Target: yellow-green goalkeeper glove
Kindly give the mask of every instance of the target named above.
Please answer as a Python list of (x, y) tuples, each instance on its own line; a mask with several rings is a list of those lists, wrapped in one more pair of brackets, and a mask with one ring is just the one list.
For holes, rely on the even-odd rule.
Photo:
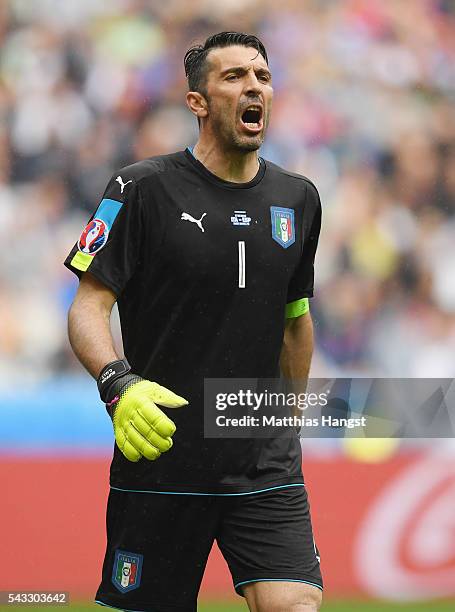
[(177, 408), (188, 404), (187, 400), (164, 387), (131, 373), (131, 368), (125, 359), (112, 362), (106, 365), (100, 373), (97, 383), (100, 395), (113, 422), (115, 437), (117, 445), (125, 457), (130, 461), (137, 462), (143, 457), (150, 460), (154, 460), (172, 447), (172, 436), (176, 429), (175, 424), (156, 404), (171, 408)]

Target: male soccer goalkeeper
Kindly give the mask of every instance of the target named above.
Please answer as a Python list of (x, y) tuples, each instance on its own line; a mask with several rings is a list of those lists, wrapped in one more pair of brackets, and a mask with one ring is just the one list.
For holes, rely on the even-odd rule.
[[(316, 611), (321, 603), (322, 581), (301, 468), (301, 451), (297, 436), (262, 439), (212, 440), (203, 438), (203, 378), (271, 378), (279, 375), (279, 366), (287, 378), (307, 378), (312, 352), (312, 325), (307, 303), (313, 292), (313, 265), (320, 228), (320, 203), (316, 187), (305, 177), (290, 173), (257, 156), (270, 118), (273, 90), (266, 49), (255, 36), (225, 31), (188, 50), (184, 60), (189, 86), (186, 104), (199, 121), (200, 133), (195, 148), (142, 161), (115, 172), (97, 209), (64, 263), (82, 279), (69, 315), (69, 337), (76, 355), (98, 383), (99, 393), (113, 421), (116, 442), (111, 470), (107, 523), (108, 539), (102, 577), (96, 600), (102, 604), (127, 610), (193, 611), (209, 551), (216, 540), (228, 564), (236, 591), (245, 598), (252, 612)], [(126, 360), (120, 358), (115, 351), (108, 322), (113, 303), (118, 302)]]

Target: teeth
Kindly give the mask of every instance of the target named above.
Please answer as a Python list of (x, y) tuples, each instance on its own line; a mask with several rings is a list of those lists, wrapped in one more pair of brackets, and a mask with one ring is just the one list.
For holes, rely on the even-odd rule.
[(248, 127), (252, 128), (256, 128), (258, 127), (258, 123), (246, 122), (245, 121), (245, 125)]

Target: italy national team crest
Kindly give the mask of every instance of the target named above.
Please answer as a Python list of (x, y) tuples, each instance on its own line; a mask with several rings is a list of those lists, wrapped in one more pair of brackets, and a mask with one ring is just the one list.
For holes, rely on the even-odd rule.
[(115, 587), (122, 593), (138, 588), (140, 585), (143, 557), (141, 554), (125, 552), (126, 551), (116, 550), (114, 562), (113, 566), (112, 581)]
[(295, 242), (295, 232), (294, 209), (273, 206), (270, 208), (271, 212), (272, 236), (274, 240), (280, 244), (283, 248), (287, 248)]
[(109, 231), (104, 221), (95, 217), (94, 219), (90, 221), (84, 229), (81, 235), (78, 243), (78, 247), (81, 252), (91, 255), (93, 255), (101, 249), (105, 244), (107, 240)]

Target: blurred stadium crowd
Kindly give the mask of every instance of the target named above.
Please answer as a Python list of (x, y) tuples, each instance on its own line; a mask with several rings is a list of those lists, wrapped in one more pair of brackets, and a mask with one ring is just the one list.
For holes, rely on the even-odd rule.
[(182, 59), (188, 45), (224, 29), (254, 32), (263, 39), (269, 54), (275, 89), (274, 112), (262, 156), (311, 178), (320, 189), (324, 214), (317, 268), (316, 296), (312, 304), (318, 343), (313, 374), (431, 377), (455, 377), (455, 5), (448, 0), (256, 0), (166, 0), (78, 0), (72, 3), (55, 0), (11, 0), (0, 3), (0, 225), (2, 251), (0, 273), (0, 363), (5, 381), (15, 375), (32, 379), (79, 368), (67, 347), (66, 313), (77, 283), (61, 264), (115, 170), (138, 159), (181, 149), (197, 140), (197, 124), (184, 105), (186, 87)]

